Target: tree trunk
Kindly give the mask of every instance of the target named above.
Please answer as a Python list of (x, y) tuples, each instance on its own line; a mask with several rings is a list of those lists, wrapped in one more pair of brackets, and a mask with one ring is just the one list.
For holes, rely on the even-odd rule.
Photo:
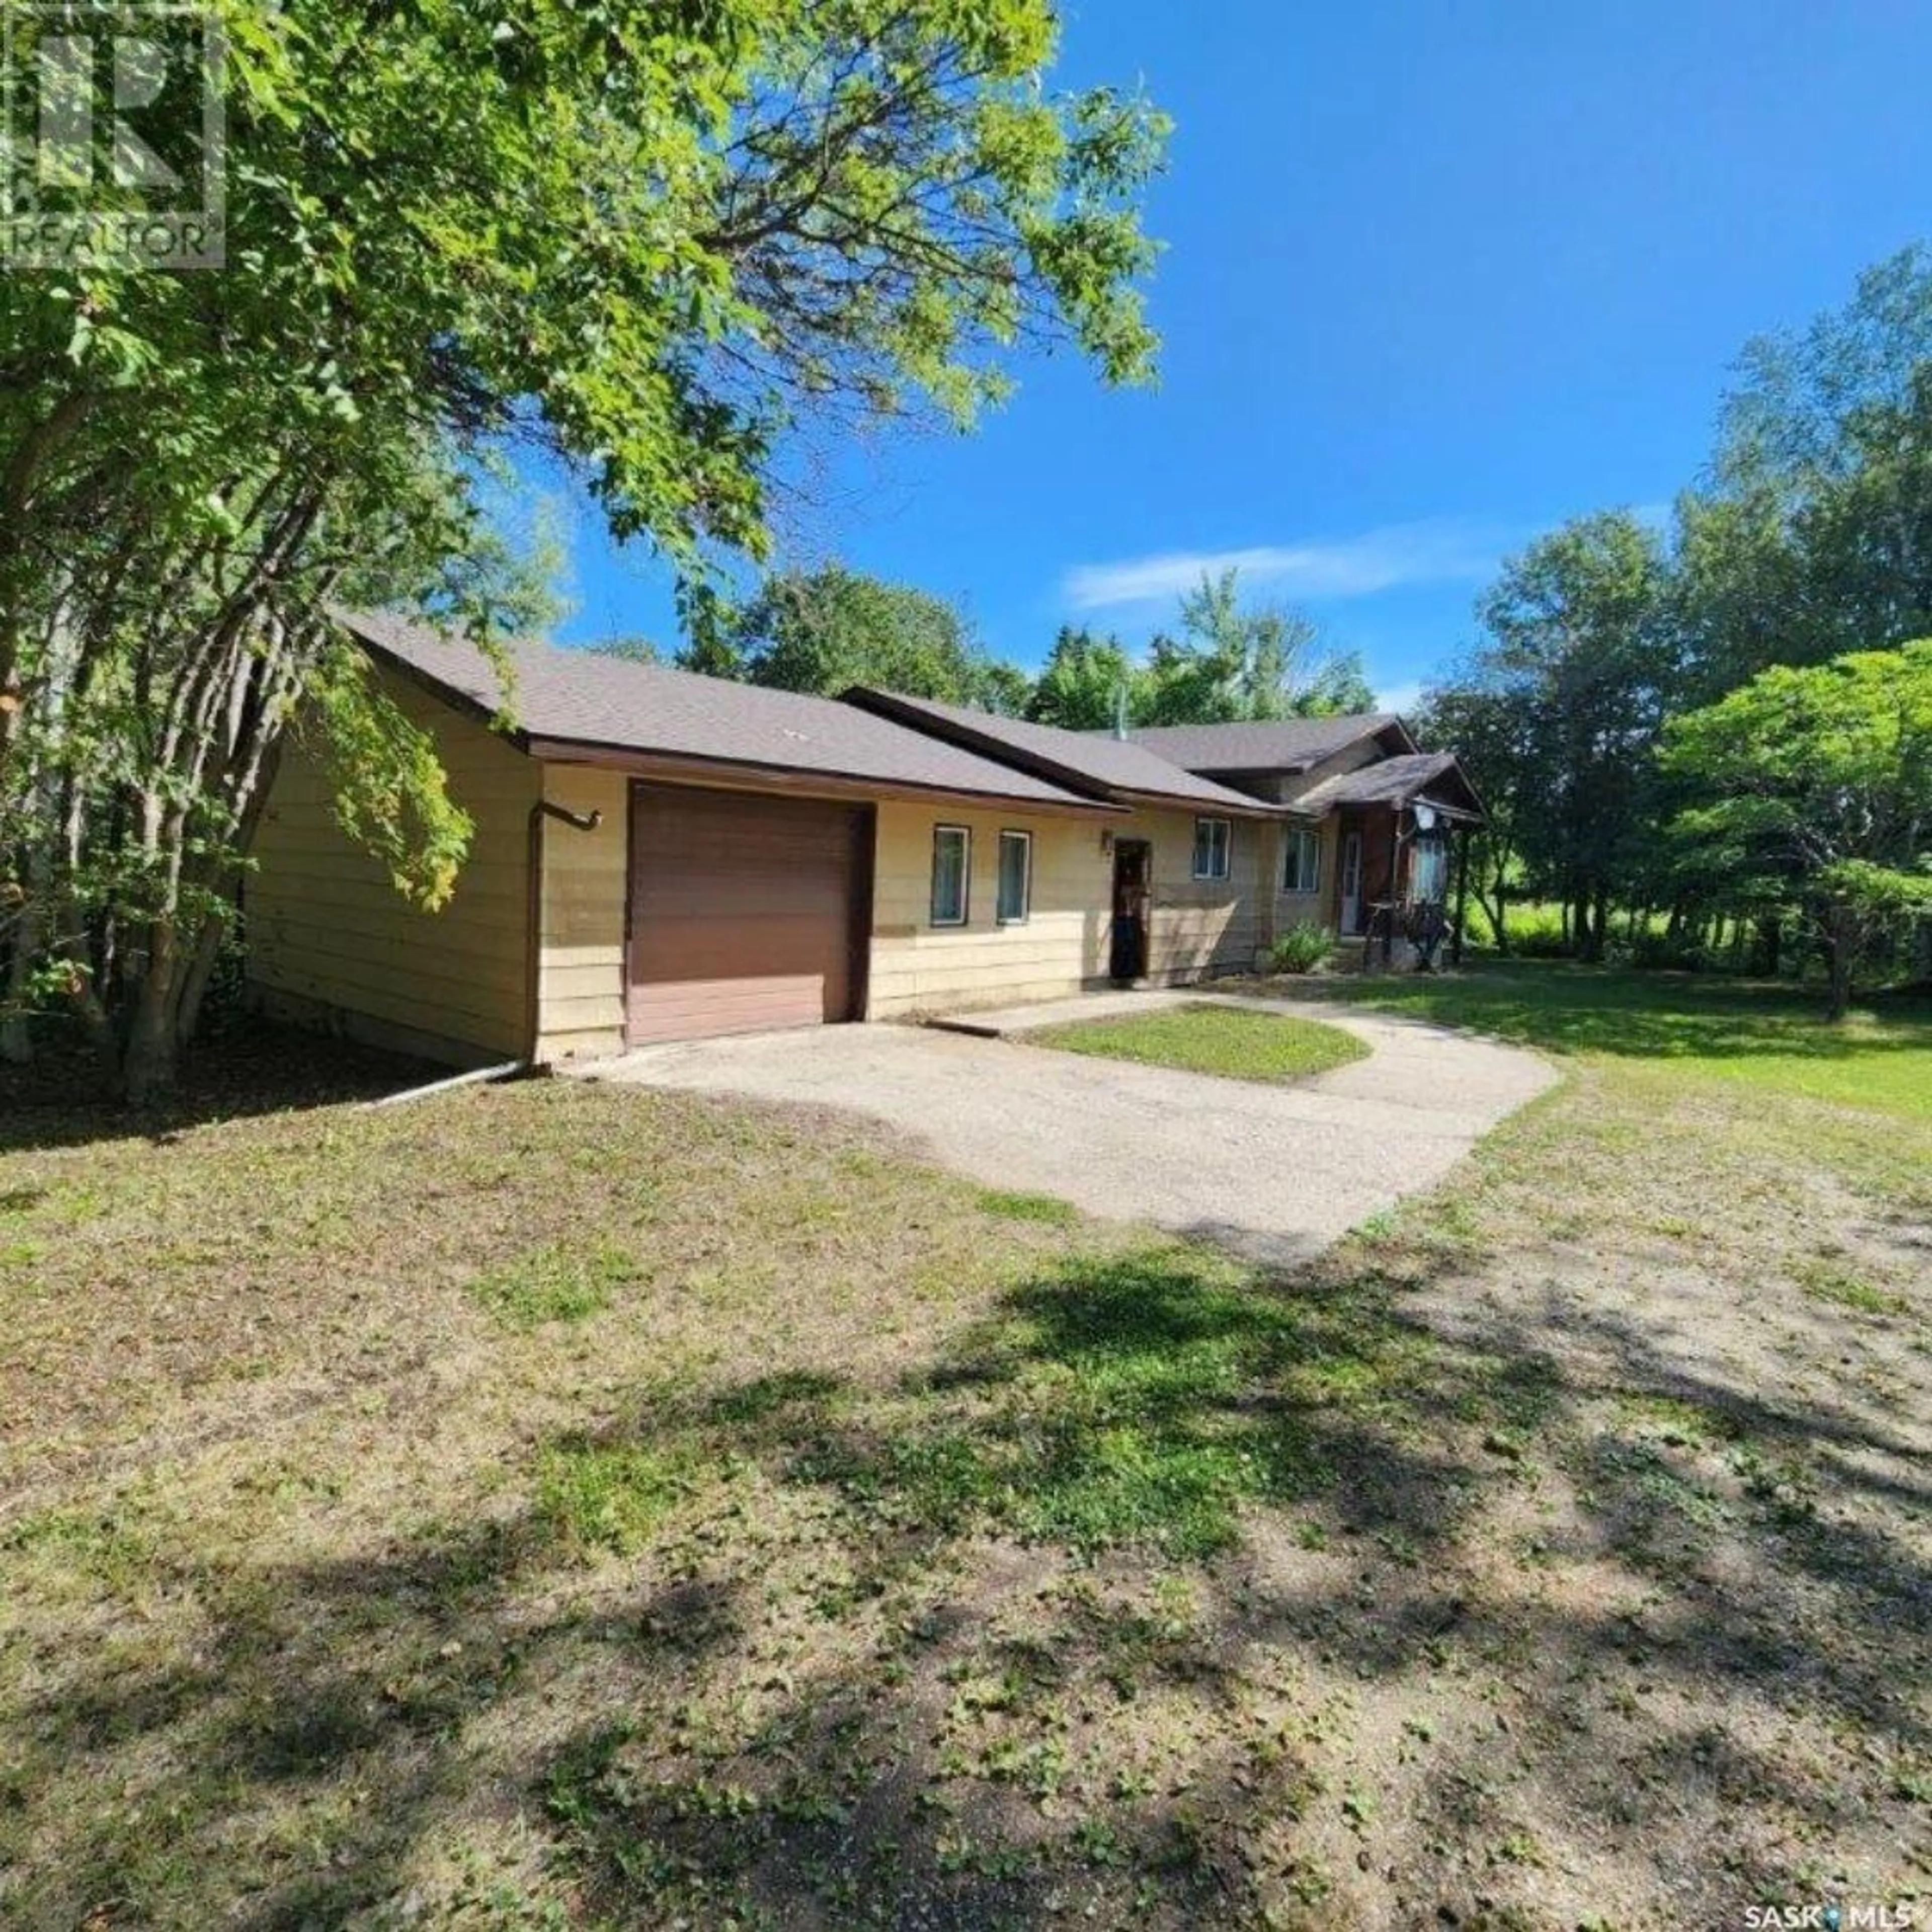
[(1592, 963), (1600, 963), (1605, 958), (1610, 922), (1609, 890), (1607, 886), (1600, 882), (1595, 888), (1593, 904), (1588, 908), (1589, 918), (1586, 946), (1586, 958)]
[(172, 1092), (176, 1080), (182, 1042), (180, 998), (185, 978), (176, 928), (172, 920), (162, 919), (151, 926), (149, 952), (132, 1007), (127, 1036), (120, 1053), (120, 1075), (124, 1097), (136, 1107), (152, 1105)]
[(1849, 908), (1840, 905), (1832, 908), (1826, 926), (1826, 946), (1828, 969), (1828, 1019), (1833, 1022), (1842, 1022), (1847, 1015), (1852, 994), (1856, 937), (1856, 923)]

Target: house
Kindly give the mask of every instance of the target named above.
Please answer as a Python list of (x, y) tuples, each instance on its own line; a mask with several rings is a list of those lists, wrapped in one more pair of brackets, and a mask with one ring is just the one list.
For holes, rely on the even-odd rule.
[(1380, 939), (1387, 952), (1400, 944), (1397, 915), (1402, 908), (1446, 906), (1450, 896), (1454, 833), (1483, 822), (1483, 804), (1451, 752), (1424, 753), (1399, 717), (1388, 713), (1140, 730), (1132, 741), (1192, 771), (1282, 808), (1285, 819), (1274, 879), (1274, 930), (1312, 921), (1348, 939)]
[[(1253, 966), (1298, 908), (1337, 904), (1335, 851), (1350, 851), (1362, 906), (1383, 848), (1414, 878), (1429, 812), (1476, 808), (1450, 761), (1424, 760), (1394, 718), (1209, 730), (1290, 735), (1194, 743), (1071, 733), (864, 688), (836, 700), (770, 691), (598, 654), (525, 643), (509, 648), (513, 689), (475, 647), (421, 624), (361, 614), (348, 619), (388, 696), (436, 740), (453, 794), (476, 821), (472, 850), (450, 903), (434, 914), (411, 908), (335, 824), (327, 778), (295, 741), (281, 763), (256, 839), (245, 904), (250, 986), (271, 1012), (459, 1064), (564, 1061), (662, 1040), (845, 1020), (888, 1018), (1045, 998), (1118, 980), (1170, 984)], [(1396, 776), (1386, 794), (1348, 793), (1382, 770)]]

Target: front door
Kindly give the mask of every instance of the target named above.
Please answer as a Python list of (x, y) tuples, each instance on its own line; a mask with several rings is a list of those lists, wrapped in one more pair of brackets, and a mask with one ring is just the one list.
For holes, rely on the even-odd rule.
[(1342, 841), (1340, 872), (1340, 930), (1344, 935), (1356, 934), (1360, 929), (1361, 880), (1363, 850), (1361, 832), (1358, 829), (1345, 831)]
[(1117, 841), (1114, 848), (1110, 974), (1115, 981), (1130, 982), (1144, 977), (1148, 970), (1148, 919), (1151, 887), (1151, 847), (1146, 840)]

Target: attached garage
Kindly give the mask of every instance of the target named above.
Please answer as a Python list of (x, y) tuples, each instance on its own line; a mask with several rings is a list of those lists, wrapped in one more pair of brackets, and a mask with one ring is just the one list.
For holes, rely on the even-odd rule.
[[(250, 986), (262, 1003), (287, 1016), (458, 1064), (560, 1064), (650, 1042), (854, 1020), (956, 1001), (956, 994), (1078, 982), (1090, 941), (1087, 884), (1100, 867), (1098, 830), (1124, 816), (1115, 803), (844, 702), (720, 680), (657, 664), (525, 642), (488, 656), (464, 640), (390, 616), (340, 614), (368, 653), (374, 687), (435, 740), (455, 800), (476, 824), (472, 850), (447, 907), (422, 912), (397, 898), (385, 861), (351, 844), (336, 818), (330, 774), (292, 742), (257, 834), (248, 896)], [(934, 821), (986, 828), (978, 851), (989, 867), (1014, 827), (1033, 835), (1039, 917), (1001, 918), (994, 884), (982, 880), (970, 923), (932, 925), (928, 880)], [(890, 879), (880, 854), (891, 818)]]
[(626, 952), (626, 1040), (630, 1044), (846, 1021), (863, 1018), (869, 934), (872, 812), (867, 806), (784, 795), (638, 784), (631, 787), (629, 908)]

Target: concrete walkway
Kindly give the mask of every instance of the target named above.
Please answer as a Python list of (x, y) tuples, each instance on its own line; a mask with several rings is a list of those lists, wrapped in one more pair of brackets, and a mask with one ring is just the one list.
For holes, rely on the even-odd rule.
[[(1055, 1195), (1101, 1218), (1150, 1221), (1167, 1230), (1213, 1238), (1253, 1259), (1281, 1265), (1306, 1259), (1401, 1196), (1434, 1186), (1484, 1132), (1554, 1082), (1554, 1072), (1534, 1054), (1411, 1020), (1345, 1011), (1329, 1005), (1178, 992), (1096, 994), (1046, 1005), (964, 1016), (973, 1032), (890, 1024), (849, 1026), (665, 1045), (584, 1067), (584, 1078), (847, 1108), (902, 1130), (909, 1151), (926, 1155), (986, 1186)], [(1371, 1057), (1303, 1082), (1276, 1087), (1072, 1054), (1025, 1044), (1024, 1033), (1039, 1026), (1206, 1000), (1314, 1018), (1346, 1028), (1370, 1046)]]

